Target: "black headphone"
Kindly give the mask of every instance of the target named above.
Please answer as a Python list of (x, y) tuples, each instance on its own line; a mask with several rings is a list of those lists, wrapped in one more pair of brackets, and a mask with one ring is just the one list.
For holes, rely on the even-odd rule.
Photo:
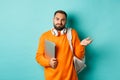
[[(52, 28), (51, 31), (54, 36), (58, 36), (59, 35), (57, 30), (54, 28)], [(59, 34), (63, 35), (67, 33), (67, 29), (65, 28), (59, 32), (61, 33)]]

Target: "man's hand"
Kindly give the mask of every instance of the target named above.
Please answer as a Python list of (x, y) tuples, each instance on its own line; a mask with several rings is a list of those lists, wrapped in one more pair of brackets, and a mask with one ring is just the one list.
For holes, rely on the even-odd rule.
[(56, 68), (58, 63), (56, 58), (51, 58), (50, 61), (50, 65), (52, 68)]
[(84, 46), (86, 46), (92, 42), (92, 40), (88, 37), (84, 39), (83, 39), (80, 44)]

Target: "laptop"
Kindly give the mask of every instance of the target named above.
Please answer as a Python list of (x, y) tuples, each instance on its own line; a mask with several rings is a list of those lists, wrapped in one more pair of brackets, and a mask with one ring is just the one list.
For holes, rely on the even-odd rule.
[(45, 54), (51, 58), (53, 58), (54, 57), (55, 59), (55, 43), (54, 42), (47, 40), (45, 40)]

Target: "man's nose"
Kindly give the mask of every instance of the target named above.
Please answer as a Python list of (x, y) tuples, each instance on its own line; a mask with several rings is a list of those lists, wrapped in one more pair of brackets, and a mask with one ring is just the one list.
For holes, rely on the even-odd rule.
[(62, 21), (60, 19), (58, 23), (61, 24), (62, 24)]

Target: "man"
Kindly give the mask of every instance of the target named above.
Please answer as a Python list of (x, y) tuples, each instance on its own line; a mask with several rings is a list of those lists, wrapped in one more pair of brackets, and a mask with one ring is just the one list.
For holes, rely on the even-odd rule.
[[(53, 29), (52, 27), (52, 29), (48, 31), (43, 34), (42, 35), (40, 38), (38, 50), (36, 55), (36, 59), (38, 63), (44, 67), (44, 71), (45, 77), (46, 80), (78, 80), (77, 74), (74, 67), (73, 62), (73, 55), (68, 41), (66, 33), (67, 33), (67, 28), (64, 26), (66, 26), (67, 16), (66, 12), (62, 11), (63, 10), (59, 10), (54, 13), (53, 23), (54, 27)], [(88, 38), (85, 39), (80, 42), (80, 41), (76, 32), (73, 28), (72, 30), (72, 45), (74, 50), (75, 56), (76, 56), (81, 59), (84, 57), (85, 47), (86, 46), (89, 44), (90, 44), (91, 40)], [(55, 58), (51, 58), (45, 54), (45, 40), (48, 40), (54, 42), (56, 46), (55, 47), (56, 51), (55, 49)]]

